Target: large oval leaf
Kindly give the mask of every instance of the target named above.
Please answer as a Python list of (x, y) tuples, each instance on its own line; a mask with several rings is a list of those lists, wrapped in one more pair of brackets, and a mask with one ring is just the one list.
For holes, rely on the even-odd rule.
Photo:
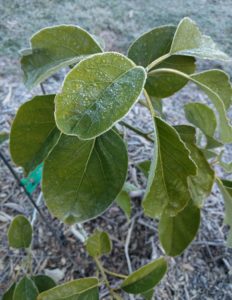
[(13, 300), (37, 300), (38, 292), (38, 291), (33, 281), (27, 276), (25, 276), (20, 280), (15, 289), (13, 297)]
[(30, 246), (32, 238), (32, 228), (30, 222), (22, 215), (17, 215), (13, 220), (10, 225), (8, 232), (8, 241), (10, 246), (14, 248), (27, 248)]
[(52, 214), (64, 222), (70, 224), (77, 222), (82, 222), (97, 216), (110, 206), (122, 188), (126, 177), (128, 160), (126, 147), (120, 136), (112, 130), (95, 139), (86, 141), (80, 140), (74, 136), (68, 136), (62, 135), (58, 143), (45, 161), (43, 175), (42, 187), (46, 203)]
[(82, 61), (68, 73), (65, 79), (61, 93), (56, 96), (56, 111), (55, 115), (57, 124), (61, 131), (70, 135), (75, 135), (82, 139), (90, 139), (100, 135), (111, 128), (117, 121), (125, 116), (138, 98), (144, 86), (146, 75), (144, 68), (134, 66), (133, 62), (121, 54), (109, 52), (108, 53), (98, 54), (94, 55), (87, 59)]
[(98, 43), (93, 38), (93, 37), (80, 27), (68, 25), (60, 25), (58, 26), (48, 27), (41, 30), (31, 37), (31, 48), (27, 49), (22, 52), (21, 65), (24, 75), (24, 79), (26, 86), (30, 88), (43, 81), (63, 67), (70, 65), (79, 61), (84, 57), (91, 54), (102, 52), (102, 50)]
[(32, 170), (44, 160), (57, 141), (60, 135), (60, 133), (56, 126), (54, 118), (54, 99), (55, 95), (45, 95), (43, 96), (37, 96), (22, 105), (19, 109), (14, 120), (11, 130), (10, 139), (10, 150), (13, 161), (18, 165), (23, 167), (26, 173)]
[(190, 200), (185, 208), (175, 216), (170, 216), (169, 212), (165, 210), (162, 215), (160, 220), (159, 227), (159, 238), (164, 249), (167, 255), (172, 256), (176, 256), (182, 253), (195, 237), (199, 227), (200, 223), (200, 209), (195, 206), (192, 200)]
[(134, 272), (126, 278), (123, 282), (121, 286), (122, 289), (128, 293), (137, 294), (143, 293), (152, 289), (154, 286), (158, 284), (165, 274), (167, 269), (167, 263), (165, 259), (164, 258), (160, 258), (160, 259), (154, 261), (142, 267)]
[(85, 300), (92, 299), (97, 300), (99, 299), (98, 286), (98, 280), (95, 278), (82, 278), (84, 279), (79, 279), (71, 281), (39, 294), (37, 300)]
[(187, 182), (188, 176), (196, 174), (196, 165), (190, 157), (190, 153), (183, 142), (175, 129), (159, 118), (155, 118), (155, 140), (154, 151), (149, 174), (147, 187), (143, 202), (143, 206), (145, 214), (153, 218), (160, 216), (165, 208), (169, 211), (170, 214), (175, 215), (185, 207), (190, 199), (190, 195)]
[[(179, 70), (188, 74), (192, 74), (195, 70), (195, 61), (192, 57), (180, 56), (176, 55), (172, 57), (169, 57), (169, 52), (176, 28), (175, 26), (164, 26), (155, 28), (139, 37), (130, 47), (128, 51), (128, 57), (132, 59), (137, 65), (141, 65), (146, 67), (152, 62), (164, 55), (167, 55), (167, 57), (163, 62), (156, 65), (152, 70), (159, 68), (171, 68)], [(147, 78), (146, 87), (147, 92), (151, 95), (155, 97), (162, 98), (170, 96), (176, 92), (184, 86), (188, 81), (174, 74), (156, 74)]]

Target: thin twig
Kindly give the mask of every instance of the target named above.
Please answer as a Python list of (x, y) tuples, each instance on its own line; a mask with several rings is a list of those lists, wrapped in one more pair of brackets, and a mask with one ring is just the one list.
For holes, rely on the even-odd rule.
[(135, 219), (134, 217), (131, 221), (131, 224), (129, 230), (128, 228), (127, 238), (126, 236), (125, 246), (124, 250), (125, 254), (128, 267), (129, 274), (133, 273), (132, 272), (132, 269), (131, 262), (129, 254), (129, 246), (131, 238), (131, 236), (133, 229), (135, 221)]
[(123, 121), (120, 121), (119, 124), (126, 127), (130, 130), (141, 136), (147, 140), (151, 142), (155, 142), (154, 141), (149, 135), (138, 129), (127, 123)]

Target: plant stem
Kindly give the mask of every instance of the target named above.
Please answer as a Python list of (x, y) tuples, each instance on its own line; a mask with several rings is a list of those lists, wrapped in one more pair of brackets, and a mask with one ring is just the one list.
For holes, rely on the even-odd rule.
[(161, 68), (159, 69), (153, 70), (147, 74), (149, 75), (147, 76), (152, 76), (153, 74), (162, 73), (172, 73), (178, 75), (194, 82), (196, 82), (195, 80), (191, 78), (192, 77), (187, 74), (182, 72), (175, 69), (165, 68)]
[(146, 90), (144, 88), (144, 95), (146, 99), (147, 104), (149, 108), (152, 118), (156, 117), (155, 116), (155, 114), (152, 103), (148, 94)]
[(149, 71), (156, 66), (162, 62), (166, 59), (170, 57), (171, 56), (170, 53), (168, 53), (164, 55), (155, 60), (147, 66), (146, 70)]
[(113, 272), (104, 268), (105, 273), (109, 274), (109, 275), (123, 279), (126, 279), (128, 277), (125, 275)]
[(153, 142), (153, 140), (149, 135), (138, 129), (127, 123), (123, 121), (118, 122), (123, 126), (124, 126), (131, 130), (132, 131), (133, 131), (147, 140), (151, 142)]

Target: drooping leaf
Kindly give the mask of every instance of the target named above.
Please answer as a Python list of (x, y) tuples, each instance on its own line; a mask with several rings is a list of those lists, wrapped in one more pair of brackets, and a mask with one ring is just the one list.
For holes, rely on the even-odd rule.
[(56, 284), (54, 280), (50, 277), (46, 275), (35, 275), (37, 276), (33, 276), (32, 279), (34, 282), (39, 292), (40, 293), (41, 293), (52, 288), (56, 286)]
[(16, 285), (16, 283), (13, 283), (9, 288), (3, 295), (2, 300), (13, 300), (13, 296)]
[(47, 291), (40, 293), (37, 299), (38, 300), (91, 300), (89, 299), (99, 300), (98, 286), (99, 284), (98, 280), (95, 278), (82, 278), (84, 279), (79, 279), (71, 281), (53, 288)]
[(86, 248), (89, 255), (93, 257), (99, 257), (105, 254), (109, 254), (111, 252), (112, 248), (111, 239), (110, 241), (109, 235), (105, 232), (97, 230), (95, 230), (95, 232), (87, 239), (86, 244)]
[[(146, 67), (152, 62), (164, 55), (168, 55), (172, 41), (176, 30), (176, 26), (163, 26), (161, 27), (155, 28), (139, 37), (130, 47), (128, 51), (128, 57), (132, 59), (137, 65), (141, 65)], [(174, 74), (165, 74), (165, 76), (162, 74), (158, 74), (147, 78), (146, 87), (147, 92), (151, 95), (155, 97), (162, 98), (170, 96), (176, 92), (184, 86), (188, 81), (188, 80), (179, 77)], [(179, 70), (188, 74), (194, 73), (195, 69), (195, 61), (192, 57), (180, 56), (176, 55), (172, 57), (167, 57), (164, 61), (156, 65), (152, 70), (159, 68), (173, 68)]]
[(8, 232), (8, 241), (10, 246), (14, 248), (27, 248), (30, 246), (32, 239), (32, 228), (30, 222), (22, 215), (17, 215), (13, 220), (10, 225)]
[(82, 61), (69, 72), (65, 79), (61, 93), (56, 95), (56, 122), (61, 131), (67, 134), (78, 136), (81, 139), (90, 139), (100, 135), (111, 128), (115, 123), (126, 115), (141, 93), (146, 79), (146, 73), (143, 67), (135, 66), (132, 61), (120, 54), (111, 52), (94, 55), (87, 59)]
[(165, 274), (167, 269), (167, 263), (165, 259), (164, 258), (160, 258), (140, 268), (127, 277), (123, 282), (121, 286), (122, 289), (128, 293), (134, 294), (138, 294), (143, 293), (150, 290), (156, 286), (158, 284)]
[(194, 21), (187, 17), (182, 19), (177, 27), (172, 43), (170, 51), (171, 54), (178, 54), (182, 55), (191, 56), (203, 59), (220, 60), (227, 61), (231, 59), (223, 52), (218, 49), (216, 45), (210, 37), (202, 34)]
[(145, 214), (153, 218), (160, 216), (165, 208), (168, 210), (171, 215), (175, 215), (185, 207), (190, 200), (190, 196), (187, 179), (189, 175), (196, 175), (196, 166), (190, 157), (190, 153), (183, 142), (175, 129), (159, 118), (155, 118), (155, 138), (154, 151), (149, 174), (147, 187), (143, 202), (143, 206)]
[(30, 43), (31, 43), (31, 48), (22, 52), (21, 65), (24, 75), (24, 80), (27, 87), (30, 88), (43, 81), (63, 67), (74, 64), (83, 58), (91, 54), (102, 52), (102, 49), (93, 37), (83, 29), (77, 26), (65, 25), (60, 25), (58, 26), (48, 27), (41, 30), (32, 36)]
[(230, 247), (232, 247), (232, 182), (227, 180), (222, 180), (218, 179), (217, 182), (217, 184), (220, 190), (224, 200), (225, 210), (225, 212), (224, 223), (230, 226), (230, 228), (227, 239), (227, 245)]
[(36, 167), (44, 160), (56, 143), (60, 135), (60, 133), (56, 126), (54, 118), (54, 99), (55, 95), (45, 95), (43, 96), (37, 96), (22, 105), (19, 109), (12, 125), (10, 136), (10, 150), (13, 161), (18, 165), (23, 167), (26, 173), (33, 170)]
[(28, 276), (24, 276), (19, 282), (16, 286), (13, 297), (13, 300), (37, 300), (38, 293), (38, 289), (36, 287), (34, 283)]
[(175, 128), (179, 134), (182, 140), (190, 151), (190, 155), (192, 159), (195, 163), (197, 167), (197, 174), (194, 176), (189, 176), (188, 180), (191, 197), (196, 206), (201, 207), (204, 200), (210, 195), (215, 178), (214, 172), (210, 166), (204, 155), (201, 151), (196, 145), (196, 132), (194, 127), (185, 125), (178, 125), (180, 126), (175, 126)]
[(124, 190), (122, 190), (118, 195), (116, 198), (116, 202), (119, 206), (124, 212), (128, 219), (130, 219), (131, 213), (131, 201), (130, 196), (128, 192)]
[(7, 132), (0, 132), (0, 145), (8, 139), (9, 135)]
[(180, 212), (175, 216), (170, 216), (169, 212), (165, 210), (162, 215), (159, 224), (159, 238), (164, 249), (167, 255), (172, 256), (176, 256), (180, 254), (185, 250), (195, 237), (199, 227), (200, 221), (200, 209), (194, 204), (192, 200), (189, 200), (187, 206)]
[(45, 161), (43, 174), (42, 187), (46, 203), (51, 213), (64, 222), (68, 224), (85, 221), (94, 217), (100, 214), (111, 205), (122, 188), (126, 178), (128, 161), (126, 148), (124, 142), (118, 134), (112, 130), (95, 139), (85, 141), (81, 140), (74, 136), (68, 136), (62, 135), (58, 143)]
[(226, 173), (231, 174), (232, 172), (232, 161), (228, 162), (224, 162), (222, 158), (224, 151), (221, 151), (221, 152), (218, 158), (220, 166), (223, 168)]

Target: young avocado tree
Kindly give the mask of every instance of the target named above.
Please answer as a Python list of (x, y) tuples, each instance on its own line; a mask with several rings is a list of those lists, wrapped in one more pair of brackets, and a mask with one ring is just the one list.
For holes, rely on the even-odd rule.
[[(221, 158), (224, 145), (232, 142), (232, 129), (227, 113), (232, 101), (232, 90), (229, 76), (221, 70), (208, 70), (199, 73), (195, 71), (195, 59), (229, 61), (229, 57), (219, 50), (211, 38), (202, 34), (196, 24), (190, 18), (183, 18), (177, 26), (164, 26), (155, 28), (139, 37), (129, 48), (127, 56), (114, 52), (105, 52), (101, 45), (88, 33), (78, 26), (64, 25), (45, 28), (33, 35), (29, 49), (22, 51), (21, 63), (26, 87), (33, 88), (63, 67), (71, 67), (58, 94), (37, 95), (20, 107), (14, 120), (10, 135), (10, 150), (12, 158), (16, 165), (23, 167), (26, 174), (35, 169), (39, 164), (43, 163), (42, 189), (46, 205), (52, 215), (68, 225), (85, 222), (100, 215), (116, 200), (129, 216), (130, 202), (126, 181), (128, 162), (127, 148), (121, 130), (124, 125), (149, 141), (153, 147), (152, 159), (138, 166), (147, 177), (147, 187), (142, 200), (142, 208), (145, 215), (159, 220), (159, 237), (165, 256), (151, 262), (128, 275), (118, 274), (104, 268), (101, 262), (101, 256), (110, 253), (112, 245), (107, 233), (97, 230), (85, 241), (87, 253), (95, 260), (99, 276), (79, 279), (56, 286), (54, 282), (49, 278), (29, 272), (6, 292), (3, 299), (24, 300), (99, 299), (99, 287), (104, 284), (108, 289), (111, 299), (122, 299), (122, 293), (134, 294), (132, 298), (141, 296), (145, 299), (152, 299), (154, 288), (165, 275), (169, 257), (174, 257), (182, 253), (195, 237), (199, 227), (201, 209), (206, 198), (210, 195), (213, 184), (216, 182), (225, 201), (225, 223), (232, 226), (232, 182), (218, 177), (212, 166), (217, 163), (221, 164), (227, 172), (231, 172), (231, 165), (221, 162)], [(185, 117), (192, 125), (181, 124), (174, 126), (166, 122), (160, 108), (162, 99), (168, 97), (182, 89), (189, 82), (196, 84), (208, 97), (212, 104), (213, 109), (204, 103), (188, 103), (185, 107)], [(10, 246), (27, 249), (30, 262), (30, 246), (32, 230), (28, 221), (22, 216), (18, 216), (13, 220), (8, 233)], [(146, 133), (126, 123), (123, 119), (135, 105), (145, 106), (151, 115), (153, 132)], [(113, 288), (108, 279), (108, 274), (119, 278), (118, 286)], [(230, 230), (227, 244), (232, 247), (232, 234)], [(203, 137), (204, 143), (199, 140), (199, 136)]]

